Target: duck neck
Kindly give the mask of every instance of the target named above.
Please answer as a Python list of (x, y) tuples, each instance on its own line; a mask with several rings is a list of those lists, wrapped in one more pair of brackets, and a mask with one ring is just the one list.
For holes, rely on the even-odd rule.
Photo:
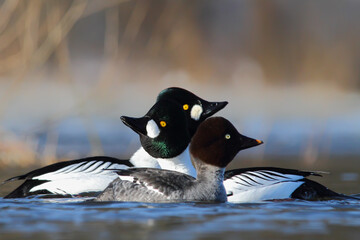
[(222, 168), (207, 164), (204, 163), (198, 160), (193, 158), (194, 162), (196, 165), (197, 176), (196, 179), (197, 184), (198, 194), (205, 196), (210, 200), (220, 202), (226, 202), (227, 200), (226, 191), (223, 183), (224, 177), (225, 168)]
[(215, 166), (207, 164), (203, 164), (202, 162), (198, 161), (197, 160), (196, 169), (197, 173), (196, 178), (198, 181), (205, 181), (208, 183), (212, 183), (215, 185), (222, 185), (224, 180), (224, 176), (225, 168), (222, 168)]
[(160, 168), (160, 167), (156, 159), (154, 158), (145, 151), (143, 147), (140, 147), (132, 156), (129, 161), (135, 166), (133, 167), (139, 167), (156, 168)]
[(194, 167), (191, 162), (189, 151), (189, 147), (187, 147), (181, 154), (173, 158), (159, 158), (157, 159), (158, 163), (162, 169), (164, 169), (176, 171), (190, 175), (194, 177), (196, 177), (196, 171)]

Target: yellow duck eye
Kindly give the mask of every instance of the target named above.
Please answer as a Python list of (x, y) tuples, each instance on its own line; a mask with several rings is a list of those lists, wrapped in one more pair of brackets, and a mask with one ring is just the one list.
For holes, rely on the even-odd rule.
[(165, 127), (167, 125), (165, 121), (160, 121), (160, 125), (161, 127)]
[(188, 104), (184, 104), (183, 107), (184, 110), (188, 110), (189, 109), (189, 105)]
[(225, 137), (226, 139), (230, 139), (231, 137), (231, 135), (230, 134), (226, 134)]

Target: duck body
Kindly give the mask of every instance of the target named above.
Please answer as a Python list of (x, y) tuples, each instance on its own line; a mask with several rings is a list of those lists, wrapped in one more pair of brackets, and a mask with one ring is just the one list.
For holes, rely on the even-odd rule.
[(208, 181), (198, 180), (189, 175), (175, 171), (159, 169), (139, 168), (133, 168), (135, 169), (120, 170), (116, 172), (120, 177), (115, 180), (107, 187), (105, 191), (96, 198), (96, 201), (126, 201), (149, 202), (181, 202), (185, 201), (216, 202), (226, 202), (227, 198), (224, 186), (221, 181), (221, 177), (212, 179), (214, 181)]

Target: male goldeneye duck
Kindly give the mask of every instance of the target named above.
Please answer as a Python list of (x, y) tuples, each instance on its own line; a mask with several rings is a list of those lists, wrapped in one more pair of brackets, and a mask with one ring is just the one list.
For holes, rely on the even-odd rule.
[[(25, 182), (4, 198), (18, 198), (36, 195), (46, 195), (54, 197), (91, 196), (95, 196), (106, 188), (111, 181), (118, 176), (112, 172), (103, 170), (108, 168), (115, 169), (125, 169), (129, 167), (149, 167), (158, 168), (159, 166), (156, 157), (151, 156), (142, 146), (132, 156), (129, 160), (122, 160), (115, 158), (102, 156), (98, 156), (74, 160), (60, 162), (37, 169), (26, 174), (8, 179), (3, 183), (16, 180), (25, 180)], [(175, 87), (163, 90), (157, 97), (157, 101), (164, 100), (171, 100), (176, 102), (182, 106), (182, 110), (185, 114), (189, 130), (191, 136), (193, 135), (197, 127), (203, 120), (219, 111), (227, 105), (227, 102), (209, 102), (184, 89)], [(157, 154), (161, 157), (174, 158), (178, 156), (167, 154), (164, 156)], [(180, 160), (185, 154), (179, 156)], [(154, 156), (156, 151), (151, 151)], [(183, 150), (187, 148), (187, 144), (184, 149)]]
[[(206, 120), (201, 124), (192, 139), (190, 146), (190, 154), (196, 170), (196, 178), (180, 172), (161, 169), (145, 168), (133, 168), (117, 171), (119, 178), (113, 181), (94, 201), (121, 201), (144, 202), (186, 202), (190, 201), (203, 202), (227, 202), (227, 196), (223, 183), (225, 168), (240, 150), (256, 146), (263, 142), (241, 135), (229, 121), (221, 117), (214, 117)], [(178, 132), (186, 132), (187, 128), (174, 124)], [(172, 125), (172, 120), (167, 120), (165, 128)], [(162, 126), (161, 121), (155, 124)], [(163, 146), (160, 142), (158, 146)]]

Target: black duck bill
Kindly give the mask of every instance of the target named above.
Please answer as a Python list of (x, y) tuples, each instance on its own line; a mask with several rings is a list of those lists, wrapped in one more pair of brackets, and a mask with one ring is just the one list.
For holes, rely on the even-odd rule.
[(204, 111), (201, 116), (201, 119), (204, 120), (209, 117), (213, 115), (225, 107), (228, 103), (227, 101), (217, 102), (210, 102), (203, 100), (202, 101), (202, 106), (204, 110)]
[(121, 116), (120, 118), (125, 125), (129, 127), (134, 131), (139, 134), (144, 135), (146, 136), (147, 134), (146, 126), (150, 119), (149, 117), (145, 116), (140, 118), (136, 118), (124, 116)]

